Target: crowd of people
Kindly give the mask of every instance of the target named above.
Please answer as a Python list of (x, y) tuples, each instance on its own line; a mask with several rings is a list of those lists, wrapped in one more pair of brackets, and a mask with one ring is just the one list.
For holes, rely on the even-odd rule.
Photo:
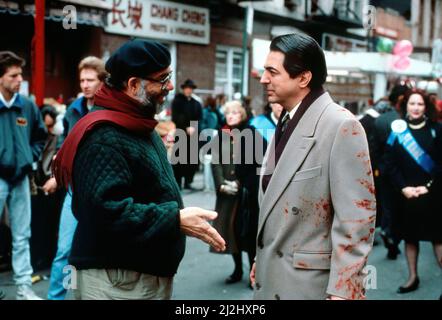
[(405, 255), (409, 272), (409, 276), (405, 283), (396, 290), (400, 294), (411, 292), (419, 288), (418, 267), (419, 241), (430, 241), (433, 245), (434, 251), (438, 265), (442, 268), (442, 202), (440, 198), (442, 171), (442, 126), (440, 122), (441, 108), (441, 103), (434, 94), (428, 94), (424, 91), (413, 88), (406, 84), (394, 86), (388, 98), (380, 101), (361, 118), (361, 122), (366, 130), (369, 142), (372, 167), (375, 174), (375, 180), (377, 200), (377, 220), (381, 230), (381, 236), (388, 251), (387, 258), (395, 260), (400, 253), (399, 244), (403, 239), (405, 243)]
[[(272, 42), (261, 81), (268, 95), (268, 103), (261, 114), (253, 115), (247, 99), (226, 101), (223, 95), (205, 97), (204, 101), (194, 94), (197, 84), (188, 78), (170, 104), (171, 121), (158, 121), (158, 110), (172, 89), (169, 49), (156, 41), (130, 40), (113, 53), (107, 62), (91, 56), (80, 61), (78, 68), (81, 95), (70, 103), (65, 112), (47, 104), (40, 109), (29, 99), (19, 94), (24, 60), (8, 50), (0, 53), (0, 217), (7, 210), (12, 242), (12, 264), (18, 299), (42, 299), (31, 290), (33, 269), (51, 268), (47, 299), (60, 300), (66, 298), (65, 267), (72, 264), (78, 272), (78, 289), (74, 293), (77, 299), (171, 299), (173, 277), (184, 254), (186, 235), (196, 237), (209, 244), (212, 253), (233, 255), (233, 271), (225, 280), (226, 285), (241, 281), (244, 272), (242, 252), (247, 252), (250, 271), (249, 285), (258, 299), (363, 299), (362, 271), (373, 242), (375, 227), (379, 227), (390, 260), (400, 255), (399, 243), (404, 240), (409, 277), (396, 291), (405, 294), (419, 287), (417, 265), (420, 241), (432, 241), (438, 265), (442, 267), (442, 149), (441, 101), (434, 96), (405, 84), (395, 86), (388, 97), (380, 100), (357, 120), (349, 111), (335, 104), (323, 87), (327, 75), (323, 52), (313, 39), (298, 35), (276, 37)], [(206, 158), (212, 165), (204, 166), (206, 190), (212, 186), (217, 196), (214, 211), (183, 206), (182, 189), (194, 190), (193, 178)], [(286, 270), (284, 255), (290, 255), (291, 273)], [(296, 282), (300, 289), (294, 290), (286, 281)], [(2, 228), (0, 234), (4, 240), (6, 231)], [(2, 254), (8, 255), (7, 245)]]

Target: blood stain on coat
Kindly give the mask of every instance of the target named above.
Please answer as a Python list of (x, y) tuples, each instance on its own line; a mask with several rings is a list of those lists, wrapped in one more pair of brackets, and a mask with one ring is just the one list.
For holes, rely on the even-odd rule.
[(367, 157), (368, 156), (367, 152), (363, 151), (359, 152), (355, 155), (359, 158), (362, 159), (363, 159)]
[(352, 134), (353, 136), (358, 135), (361, 133), (359, 126), (355, 123), (354, 123), (352, 127)]
[(372, 174), (371, 162), (369, 156), (366, 151), (360, 151), (362, 152), (358, 152), (356, 155), (357, 158), (361, 159), (364, 165), (366, 170), (366, 174), (367, 176), (371, 176)]
[(316, 202), (315, 206), (317, 210), (321, 210), (321, 209), (325, 212), (329, 212), (330, 207), (330, 203), (329, 200), (323, 199), (321, 199), (317, 204)]
[(322, 224), (331, 225), (330, 201), (326, 199), (320, 199), (320, 201), (316, 203), (315, 204), (316, 213), (315, 218), (315, 226), (318, 227)]
[(365, 179), (357, 179), (358, 182), (368, 190), (370, 194), (375, 195), (375, 188), (373, 184), (369, 181)]
[(358, 262), (343, 268), (338, 272), (338, 280), (335, 286), (337, 290), (345, 289), (346, 296), (350, 299), (365, 299), (364, 293), (365, 291), (363, 287), (363, 277), (361, 276), (362, 270), (366, 263), (366, 258), (363, 258)]
[(351, 114), (353, 117), (353, 115), (348, 109), (344, 108), (339, 108), (338, 111), (343, 112), (345, 112)]
[(372, 235), (370, 232), (368, 235), (362, 237), (359, 242), (368, 242)]
[(371, 215), (371, 216), (365, 219), (347, 219), (341, 221), (344, 223), (351, 223), (366, 224), (375, 222), (376, 217), (375, 215)]
[(309, 266), (308, 264), (302, 261), (298, 261), (300, 262), (297, 262), (297, 266), (303, 268), (308, 268)]
[(376, 202), (372, 200), (364, 199), (362, 200), (358, 200), (354, 201), (355, 205), (359, 208), (364, 209), (370, 211), (376, 211)]
[(373, 235), (375, 230), (374, 228), (370, 228), (369, 231), (369, 233), (365, 236), (361, 237), (361, 238), (359, 242), (368, 242), (370, 240)]
[(286, 219), (288, 218), (289, 208), (288, 210), (289, 204), (290, 203), (286, 202), (286, 206), (284, 208), (284, 215)]
[[(350, 223), (355, 225), (350, 228), (350, 229), (347, 234), (348, 235), (355, 236), (361, 233), (365, 233), (365, 231), (368, 225), (373, 225), (375, 222), (376, 217), (377, 216), (373, 215), (366, 219), (350, 220), (344, 220), (341, 222), (346, 223)], [(374, 233), (374, 228), (370, 228), (370, 234), (372, 229)]]
[(341, 132), (343, 136), (347, 136), (348, 133), (351, 132), (351, 135), (354, 136), (359, 135), (361, 132), (359, 126), (355, 123), (353, 123), (351, 128), (347, 127), (343, 127), (341, 130)]
[(355, 247), (356, 244), (350, 244), (346, 245), (339, 245), (337, 254), (339, 255), (337, 256), (341, 256), (345, 253), (351, 253)]

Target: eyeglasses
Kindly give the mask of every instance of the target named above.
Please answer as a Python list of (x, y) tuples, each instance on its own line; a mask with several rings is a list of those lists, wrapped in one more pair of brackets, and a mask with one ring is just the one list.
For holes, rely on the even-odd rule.
[(150, 81), (160, 83), (161, 85), (161, 90), (165, 90), (166, 89), (168, 84), (172, 77), (172, 72), (169, 72), (167, 75), (160, 79), (146, 78), (145, 79)]

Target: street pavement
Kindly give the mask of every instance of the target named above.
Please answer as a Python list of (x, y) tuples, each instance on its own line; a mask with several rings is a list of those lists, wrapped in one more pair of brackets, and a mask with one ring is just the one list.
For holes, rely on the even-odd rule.
[[(174, 281), (174, 289), (172, 299), (183, 300), (247, 300), (252, 298), (252, 290), (248, 288), (248, 273), (249, 269), (247, 255), (243, 253), (243, 264), (244, 276), (242, 281), (234, 284), (226, 285), (223, 280), (233, 271), (234, 264), (230, 255), (210, 253), (208, 245), (194, 238), (188, 238), (186, 252)], [(367, 299), (376, 300), (437, 300), (442, 292), (442, 271), (438, 266), (430, 243), (421, 241), (421, 247), (418, 268), (420, 280), (420, 286), (418, 290), (410, 293), (401, 295), (396, 293), (397, 288), (405, 282), (407, 277), (407, 269), (404, 254), (403, 243), (401, 247), (401, 253), (396, 260), (387, 260), (386, 255), (386, 250), (380, 242), (373, 249), (368, 259), (370, 283), (370, 288), (367, 292)], [(183, 195), (185, 206), (197, 206), (212, 210), (215, 205), (215, 196), (213, 192), (195, 191), (184, 190)], [(0, 289), (6, 292), (6, 299), (15, 299), (15, 288), (12, 282), (12, 271), (0, 273)], [(34, 290), (42, 297), (46, 297), (49, 280), (41, 280), (33, 285)], [(193, 186), (202, 189), (202, 175), (197, 175)], [(50, 270), (43, 270), (35, 274), (48, 277)], [(68, 294), (68, 299), (72, 299), (72, 295)]]

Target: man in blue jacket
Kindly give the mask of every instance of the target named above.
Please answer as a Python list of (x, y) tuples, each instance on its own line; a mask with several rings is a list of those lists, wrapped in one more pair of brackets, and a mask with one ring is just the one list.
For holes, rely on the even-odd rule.
[(12, 52), (8, 51), (0, 51), (0, 58), (0, 197), (0, 218), (6, 203), (8, 208), (12, 238), (12, 265), (14, 273), (14, 280), (18, 288), (16, 298), (20, 300), (35, 300), (40, 299), (31, 288), (32, 283), (31, 278), (33, 271), (30, 261), (30, 252), (29, 241), (31, 234), (30, 224), (31, 220), (31, 199), (28, 175), (32, 170), (33, 163), (37, 161), (43, 149), (47, 133), (40, 113), (36, 105), (26, 98), (18, 93), (23, 80), (22, 71), (25, 61)]

